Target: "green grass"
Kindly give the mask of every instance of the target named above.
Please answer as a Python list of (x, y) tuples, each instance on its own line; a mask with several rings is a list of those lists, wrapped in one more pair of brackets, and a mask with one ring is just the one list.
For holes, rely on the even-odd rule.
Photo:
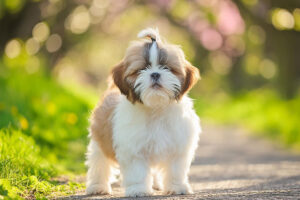
[(13, 130), (11, 127), (0, 131), (0, 172), (1, 170), (0, 179), (0, 194), (7, 199), (16, 198), (33, 198), (37, 199), (44, 198), (50, 198), (54, 196), (60, 196), (72, 193), (78, 188), (82, 188), (82, 184), (78, 184), (71, 182), (67, 184), (58, 184), (58, 182), (50, 180), (57, 174), (57, 170), (41, 155), (40, 147), (34, 142), (33, 138), (26, 135), (19, 131)]
[[(4, 192), (12, 198), (16, 193), (27, 190), (27, 186), (34, 187), (31, 182), (37, 179), (44, 180), (48, 180), (50, 177), (55, 175), (55, 172), (51, 166), (41, 157), (40, 152), (40, 148), (37, 146), (32, 138), (25, 135), (20, 131), (16, 131), (10, 128), (0, 131), (0, 172), (1, 170), (0, 179), (1, 177), (0, 187)], [(37, 184), (35, 188), (39, 192), (46, 189)]]
[(265, 89), (260, 89), (243, 94), (223, 100), (207, 101), (203, 99), (196, 100), (196, 109), (200, 115), (209, 120), (226, 124), (234, 124), (241, 125), (249, 129), (256, 134), (270, 139), (288, 148), (294, 149), (300, 151), (300, 125), (299, 121), (300, 117), (300, 95), (291, 100), (282, 100), (275, 92)]
[(68, 174), (71, 178), (76, 174), (80, 174), (85, 171), (84, 162), (84, 157), (87, 141), (88, 116), (90, 111), (90, 102), (84, 98), (80, 97), (61, 86), (41, 69), (36, 73), (32, 74), (28, 74), (22, 64), (9, 63), (12, 65), (0, 63), (0, 154), (0, 198), (50, 198), (54, 195), (65, 195), (73, 192), (79, 188), (83, 189), (83, 185), (70, 181), (65, 184), (61, 184), (52, 178), (64, 174)]

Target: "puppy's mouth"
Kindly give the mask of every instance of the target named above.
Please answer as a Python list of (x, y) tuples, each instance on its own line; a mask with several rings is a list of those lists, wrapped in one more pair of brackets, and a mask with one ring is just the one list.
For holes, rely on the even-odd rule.
[(151, 88), (155, 89), (159, 89), (162, 88), (162, 85), (157, 82), (154, 82), (151, 86)]

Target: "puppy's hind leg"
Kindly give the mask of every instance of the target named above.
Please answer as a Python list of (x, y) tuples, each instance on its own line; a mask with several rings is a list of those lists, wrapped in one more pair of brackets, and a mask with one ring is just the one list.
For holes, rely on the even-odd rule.
[(86, 165), (88, 166), (87, 178), (86, 189), (86, 194), (90, 195), (91, 194), (110, 194), (112, 190), (111, 189), (110, 179), (112, 170), (112, 164), (110, 160), (106, 157), (105, 156), (102, 151), (94, 140), (91, 139), (88, 149)]

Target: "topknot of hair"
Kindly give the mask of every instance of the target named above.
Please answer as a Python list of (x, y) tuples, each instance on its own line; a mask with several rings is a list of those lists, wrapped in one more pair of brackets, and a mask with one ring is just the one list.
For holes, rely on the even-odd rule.
[(156, 27), (156, 29), (151, 28), (147, 28), (143, 30), (138, 33), (138, 38), (149, 38), (153, 41), (152, 42), (160, 41), (160, 38), (159, 31)]

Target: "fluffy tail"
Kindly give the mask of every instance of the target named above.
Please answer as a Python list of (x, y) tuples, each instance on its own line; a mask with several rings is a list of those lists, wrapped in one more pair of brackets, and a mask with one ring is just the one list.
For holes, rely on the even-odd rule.
[(159, 41), (161, 41), (158, 28), (154, 29), (152, 28), (149, 28), (145, 29), (139, 32), (137, 36), (139, 37), (137, 38), (145, 38), (145, 37), (149, 38), (153, 41), (161, 42)]

